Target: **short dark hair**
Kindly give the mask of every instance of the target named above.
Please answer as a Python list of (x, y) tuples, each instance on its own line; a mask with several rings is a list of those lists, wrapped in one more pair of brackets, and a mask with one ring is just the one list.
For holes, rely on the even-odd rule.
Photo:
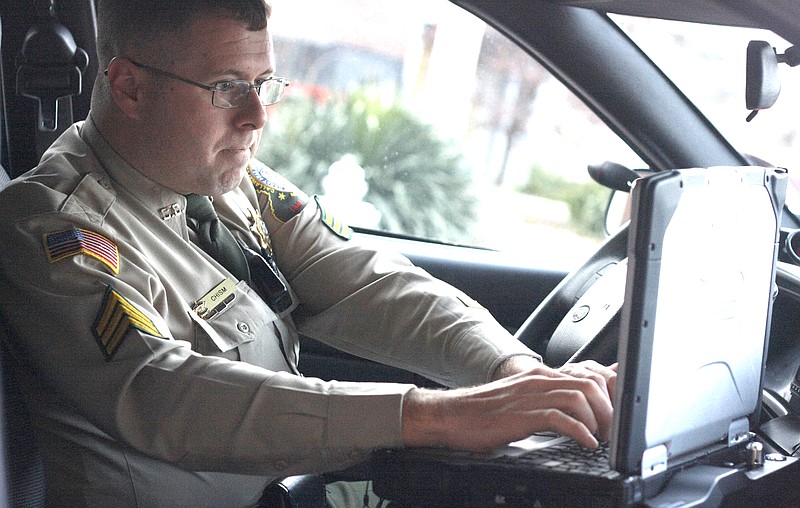
[(199, 18), (216, 15), (228, 17), (246, 24), (249, 30), (256, 31), (265, 29), (271, 12), (270, 0), (99, 0), (97, 5), (98, 21), (98, 53), (101, 67), (107, 67), (111, 59), (116, 56), (124, 56), (128, 52), (147, 47), (148, 42), (159, 41), (169, 35), (187, 28), (190, 23)]

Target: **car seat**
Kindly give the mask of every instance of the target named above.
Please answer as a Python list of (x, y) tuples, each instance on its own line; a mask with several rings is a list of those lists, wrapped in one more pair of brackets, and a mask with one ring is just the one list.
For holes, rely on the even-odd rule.
[[(12, 373), (8, 357), (4, 323), (0, 322), (0, 383), (3, 387), (0, 391), (0, 404), (3, 408), (0, 412), (0, 472), (0, 505), (14, 507), (34, 507), (44, 506), (44, 475), (41, 457), (35, 444), (26, 406)], [(0, 154), (5, 154), (6, 148), (5, 95), (2, 78), (2, 59), (0, 59)], [(9, 176), (0, 160), (0, 191), (9, 183)], [(2, 54), (2, 20), (0, 20), (0, 54)]]
[(45, 485), (42, 459), (35, 442), (27, 408), (13, 373), (9, 357), (4, 324), (0, 324), (0, 371), (2, 371), (2, 416), (4, 447), (4, 462), (7, 506), (31, 508), (44, 506), (45, 492)]

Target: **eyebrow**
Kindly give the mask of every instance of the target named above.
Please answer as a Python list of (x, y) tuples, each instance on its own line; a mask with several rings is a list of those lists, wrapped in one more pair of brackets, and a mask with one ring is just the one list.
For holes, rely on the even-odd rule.
[[(234, 76), (233, 79), (237, 79), (246, 80), (245, 76), (239, 71), (235, 69), (226, 69), (221, 71), (212, 73), (209, 79), (211, 81), (225, 81), (228, 80), (222, 77), (224, 76)], [(268, 77), (274, 75), (274, 69), (271, 67), (256, 76), (257, 78)]]

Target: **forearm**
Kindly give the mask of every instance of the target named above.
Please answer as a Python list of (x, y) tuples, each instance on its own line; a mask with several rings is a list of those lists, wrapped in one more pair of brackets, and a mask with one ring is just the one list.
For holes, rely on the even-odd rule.
[[(345, 284), (337, 284), (337, 300), (325, 309), (312, 307), (318, 298), (312, 291), (319, 282), (308, 278), (304, 272), (292, 279), (297, 292), (312, 302), (301, 309), (307, 313), (295, 316), (300, 332), (356, 355), (416, 372), (447, 386), (466, 386), (488, 382), (497, 367), (500, 359), (515, 355), (536, 355), (499, 325), (486, 309), (465, 304), (466, 295), (393, 257), (355, 248), (348, 251), (342, 250), (330, 255), (325, 261), (331, 263), (334, 256), (345, 256), (363, 269), (361, 273), (352, 275)], [(346, 318), (359, 315), (357, 320)]]
[[(463, 390), (451, 391), (439, 391), (415, 389), (406, 394), (403, 405), (403, 418), (402, 435), (404, 442), (407, 446), (452, 446), (459, 447), (459, 442), (450, 443), (452, 430), (447, 424), (448, 418), (453, 417), (457, 418), (460, 411), (469, 410), (468, 406), (463, 399), (469, 393)], [(496, 381), (523, 373), (530, 373), (538, 369), (546, 368), (537, 357), (522, 355), (516, 355), (507, 358), (497, 367), (492, 375), (492, 381)]]

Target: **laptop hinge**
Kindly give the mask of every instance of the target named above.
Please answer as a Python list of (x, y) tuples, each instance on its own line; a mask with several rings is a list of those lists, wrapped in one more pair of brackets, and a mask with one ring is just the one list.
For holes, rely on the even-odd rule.
[(746, 441), (750, 439), (749, 424), (749, 419), (743, 416), (742, 418), (732, 421), (729, 427), (728, 436), (728, 445), (729, 447)]
[(667, 449), (665, 445), (659, 445), (645, 450), (642, 456), (642, 465), (641, 478), (644, 479), (666, 471), (667, 467)]

